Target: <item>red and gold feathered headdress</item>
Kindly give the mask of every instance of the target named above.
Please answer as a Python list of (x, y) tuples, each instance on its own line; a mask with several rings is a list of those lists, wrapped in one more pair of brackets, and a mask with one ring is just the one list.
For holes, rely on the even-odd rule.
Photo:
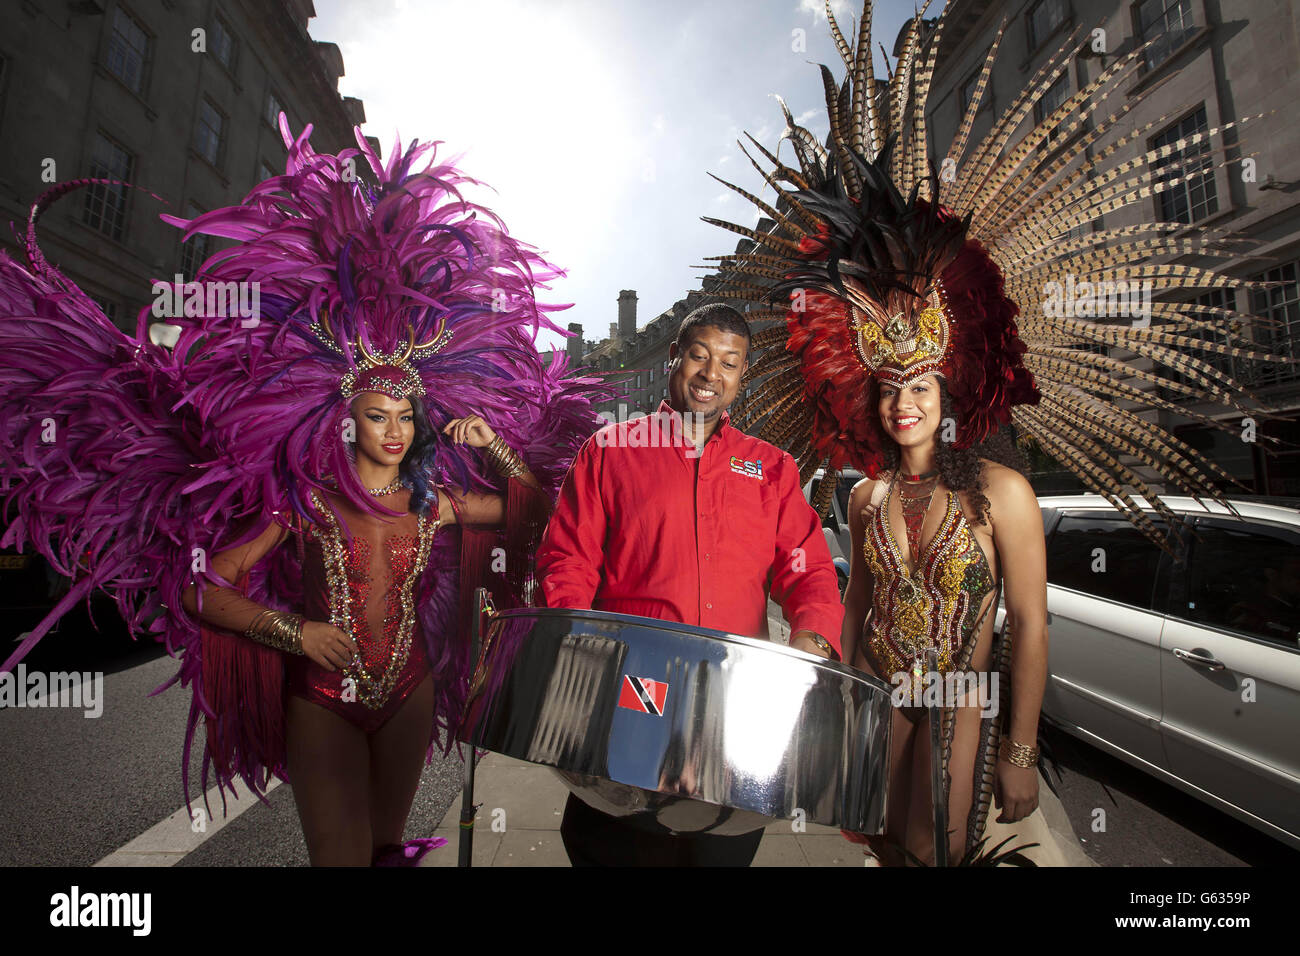
[[(711, 257), (719, 265), (714, 294), (768, 305), (749, 312), (756, 326), (746, 381), (750, 394), (735, 423), (794, 454), (805, 482), (819, 466), (832, 472), (850, 465), (874, 475), (881, 466), (884, 441), (870, 397), (872, 380), (900, 385), (930, 373), (944, 376), (957, 420), (956, 445), (972, 447), (1008, 421), (1154, 537), (1156, 530), (1129, 493), (1144, 496), (1173, 526), (1178, 521), (1136, 469), (1146, 467), (1186, 494), (1222, 499), (1215, 482), (1231, 477), (1141, 413), (1160, 408), (1224, 430), (1235, 425), (1166, 398), (1167, 392), (1257, 416), (1269, 412), (1206, 355), (1261, 361), (1289, 361), (1255, 351), (1231, 308), (1185, 304), (1190, 290), (1258, 286), (1220, 271), (1214, 260), (1241, 249), (1247, 239), (1156, 220), (1109, 228), (1102, 217), (1213, 172), (1198, 149), (1234, 124), (1199, 132), (1159, 149), (1146, 149), (1142, 135), (1171, 116), (1128, 131), (1119, 122), (1143, 96), (1127, 83), (1141, 67), (1144, 45), (1118, 56), (1091, 81), (1054, 108), (1042, 101), (1071, 65), (1082, 27), (1075, 29), (978, 142), (968, 143), (1003, 32), (999, 30), (938, 176), (927, 131), (927, 99), (949, 11), (927, 22), (920, 11), (906, 27), (897, 66), (887, 80), (876, 80), (872, 66), (871, 3), (864, 4), (855, 48), (845, 40), (827, 3), (827, 18), (847, 73), (841, 84), (822, 66), (830, 133), (824, 145), (783, 108), (797, 169), (750, 138), (771, 169), (746, 156), (777, 194), (772, 204), (726, 182), (767, 217), (757, 228), (705, 218), (752, 241), (734, 254)], [(1130, 283), (1144, 287), (1145, 321), (1098, 321), (1089, 311), (1055, 308), (1045, 288)], [(1017, 143), (1011, 139), (1037, 105), (1042, 119)], [(1173, 261), (1190, 253), (1205, 256), (1205, 267)], [(1108, 354), (1111, 348), (1151, 361), (1137, 364)]]

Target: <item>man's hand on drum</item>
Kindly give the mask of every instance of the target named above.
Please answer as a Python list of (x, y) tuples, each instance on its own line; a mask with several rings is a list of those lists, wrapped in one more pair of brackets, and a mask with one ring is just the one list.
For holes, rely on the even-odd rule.
[(813, 640), (813, 631), (801, 631), (792, 635), (789, 642), (789, 647), (826, 659), (830, 659), (830, 655)]
[(334, 671), (344, 666), (356, 657), (358, 650), (354, 641), (345, 631), (333, 625), (323, 622), (305, 621), (302, 630), (302, 647), (305, 654), (313, 661), (327, 670)]
[(463, 418), (453, 420), (444, 427), (443, 433), (450, 436), (453, 443), (470, 445), (471, 447), (482, 448), (487, 446), (496, 438), (496, 434), (490, 426), (478, 415), (470, 415)]
[(997, 819), (998, 823), (1014, 823), (1030, 815), (1038, 806), (1039, 773), (1037, 767), (1026, 768), (1014, 765), (1005, 760), (998, 759), (994, 783), (994, 795), (997, 807), (1002, 811)]

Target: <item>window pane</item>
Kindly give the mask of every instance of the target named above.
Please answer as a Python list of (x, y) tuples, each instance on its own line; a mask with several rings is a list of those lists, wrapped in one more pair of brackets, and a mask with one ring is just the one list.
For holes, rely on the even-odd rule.
[(113, 27), (109, 40), (107, 54), (107, 68), (130, 89), (137, 93), (141, 92), (147, 48), (147, 38), (142, 28), (119, 6), (114, 11)]
[(1064, 21), (1066, 11), (1065, 0), (1043, 0), (1032, 9), (1028, 17), (1029, 33), (1029, 44), (1031, 52), (1049, 37), (1055, 28)]
[[(1041, 123), (1048, 119), (1056, 109), (1068, 99), (1070, 94), (1069, 74), (1067, 70), (1043, 95), (1035, 105), (1035, 114), (1037, 122)], [(1043, 146), (1050, 145), (1059, 135), (1058, 129), (1054, 127), (1044, 140)], [(1066, 117), (1057, 125), (1068, 124), (1070, 118)]]
[[(88, 225), (117, 240), (121, 240), (125, 234), (127, 199), (126, 186), (94, 184), (87, 188), (82, 220)], [(132, 179), (133, 158), (126, 151), (103, 135), (98, 134), (92, 151), (89, 178), (110, 179), (128, 182)]]
[(274, 94), (268, 94), (266, 108), (265, 119), (272, 127), (276, 127), (278, 123), (278, 114), (283, 111), (283, 106)]
[(213, 51), (217, 57), (227, 69), (231, 68), (233, 60), (234, 41), (230, 32), (222, 20), (218, 19), (214, 21), (213, 32)]
[[(196, 277), (199, 266), (208, 258), (211, 237), (205, 234), (197, 234), (182, 243), (181, 258), (181, 271), (188, 281)], [(193, 220), (203, 212), (194, 202), (187, 203), (186, 217)]]
[(860, 479), (847, 477), (840, 477), (835, 494), (840, 507), (840, 510), (847, 520), (850, 518), (849, 511), (849, 503), (853, 487), (855, 486)]
[[(1217, 212), (1217, 193), (1212, 172), (1213, 162), (1209, 143), (1203, 141), (1172, 152), (1168, 156), (1155, 162), (1155, 170), (1168, 170), (1157, 178), (1157, 183), (1166, 184), (1178, 179), (1157, 195), (1159, 215), (1163, 220), (1190, 224)], [(1167, 129), (1153, 139), (1153, 147), (1171, 146), (1184, 137), (1189, 137), (1208, 128), (1205, 110), (1202, 106), (1195, 112)]]
[(1177, 49), (1194, 26), (1192, 18), (1190, 0), (1145, 0), (1137, 7), (1142, 41), (1157, 40), (1146, 52), (1147, 69), (1152, 69), (1164, 61)]
[(213, 165), (217, 165), (219, 159), (223, 119), (220, 113), (206, 99), (200, 103), (195, 145), (196, 150)]
[(1198, 527), (1192, 555), (1192, 583), (1187, 608), (1178, 615), (1193, 621), (1258, 637), (1292, 648), (1300, 647), (1300, 534), (1283, 530), (1268, 533), (1201, 523)]
[[(1060, 521), (1048, 544), (1047, 562), (1049, 583), (1144, 609), (1151, 609), (1155, 574), (1162, 552), (1122, 516), (1066, 516)], [(1156, 521), (1156, 526), (1163, 531), (1163, 522)]]
[[(1300, 356), (1300, 285), (1297, 281), (1297, 262), (1289, 262), (1253, 277), (1258, 280), (1286, 283), (1275, 288), (1255, 292), (1252, 296), (1253, 312), (1276, 324), (1261, 326), (1262, 350), (1295, 358)], [(1260, 385), (1300, 380), (1300, 365), (1269, 363), (1258, 365), (1257, 381)]]

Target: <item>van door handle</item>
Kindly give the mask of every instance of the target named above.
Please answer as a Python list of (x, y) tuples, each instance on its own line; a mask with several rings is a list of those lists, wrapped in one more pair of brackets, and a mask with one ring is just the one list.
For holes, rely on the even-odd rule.
[(1171, 650), (1175, 657), (1190, 664), (1204, 667), (1216, 671), (1224, 669), (1224, 664), (1211, 655), (1199, 654), (1194, 651), (1190, 652), (1176, 647)]

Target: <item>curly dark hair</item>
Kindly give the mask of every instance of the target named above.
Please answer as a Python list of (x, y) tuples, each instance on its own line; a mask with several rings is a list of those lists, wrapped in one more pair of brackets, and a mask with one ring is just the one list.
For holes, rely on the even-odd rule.
[[(968, 492), (978, 524), (985, 524), (989, 511), (989, 502), (984, 493), (987, 482), (980, 459), (984, 459), (1013, 468), (1028, 479), (1030, 466), (1016, 444), (1016, 431), (1012, 425), (1004, 426), (973, 447), (958, 450), (951, 442), (943, 440), (943, 425), (935, 434), (935, 460), (940, 479), (945, 486), (955, 492)], [(872, 417), (872, 426), (881, 439), (883, 469), (896, 470), (902, 460), (898, 445), (884, 430), (877, 417)], [(942, 416), (944, 420), (956, 418), (945, 380), (939, 376), (938, 381)], [(879, 407), (879, 383), (873, 379), (870, 406), (873, 410)]]

